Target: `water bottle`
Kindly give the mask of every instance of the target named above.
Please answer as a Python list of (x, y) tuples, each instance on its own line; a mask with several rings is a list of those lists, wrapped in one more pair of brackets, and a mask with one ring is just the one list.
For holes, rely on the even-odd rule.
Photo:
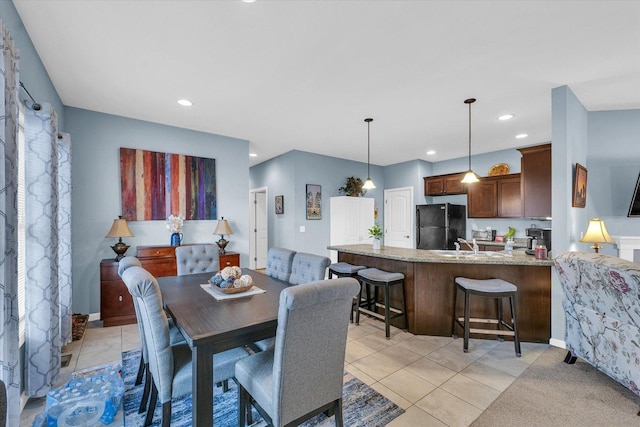
[(507, 239), (505, 246), (505, 253), (508, 255), (512, 255), (513, 247), (514, 242), (513, 239)]

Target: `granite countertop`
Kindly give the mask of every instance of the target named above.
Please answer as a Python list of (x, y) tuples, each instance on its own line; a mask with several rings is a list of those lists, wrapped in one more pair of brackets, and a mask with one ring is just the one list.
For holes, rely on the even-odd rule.
[(328, 246), (327, 249), (347, 253), (411, 262), (454, 263), (477, 264), (518, 265), (541, 266), (553, 266), (553, 258), (542, 260), (537, 260), (534, 256), (525, 254), (524, 249), (518, 249), (514, 250), (511, 256), (471, 256), (455, 256), (455, 251), (449, 251), (452, 255), (440, 255), (437, 251), (391, 247), (382, 246), (380, 250), (373, 250), (371, 244), (361, 244), (357, 245), (344, 245)]

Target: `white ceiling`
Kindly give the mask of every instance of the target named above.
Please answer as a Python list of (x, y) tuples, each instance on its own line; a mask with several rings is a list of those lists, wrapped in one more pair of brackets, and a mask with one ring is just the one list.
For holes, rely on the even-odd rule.
[[(462, 101), (473, 96), (479, 100), (472, 106), (472, 141), (474, 154), (551, 141), (551, 89), (567, 84), (589, 111), (640, 108), (640, 1), (287, 1), (259, 0), (250, 4), (239, 1), (102, 1), (14, 0), (17, 9), (64, 105), (250, 140), (253, 165), (294, 149), (367, 162), (367, 129), (363, 119), (371, 116), (371, 164), (386, 165), (414, 159), (437, 161), (468, 155), (468, 107)], [(509, 112), (517, 116), (508, 122), (499, 122), (496, 116)], [(177, 98), (190, 98), (194, 107), (179, 107)], [(528, 133), (528, 139), (515, 140), (515, 134)], [(433, 157), (425, 154), (430, 148), (438, 152)]]

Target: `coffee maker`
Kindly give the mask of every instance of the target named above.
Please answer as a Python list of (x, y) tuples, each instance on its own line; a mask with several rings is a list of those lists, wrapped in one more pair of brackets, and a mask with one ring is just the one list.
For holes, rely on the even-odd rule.
[(551, 228), (526, 228), (525, 231), (527, 238), (527, 248), (525, 252), (530, 255), (534, 255), (536, 246), (541, 245), (546, 246), (548, 252), (552, 251), (551, 250)]

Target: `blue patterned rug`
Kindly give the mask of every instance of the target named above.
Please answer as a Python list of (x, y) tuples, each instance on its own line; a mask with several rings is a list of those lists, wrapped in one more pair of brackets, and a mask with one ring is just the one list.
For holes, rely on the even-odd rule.
[[(361, 427), (384, 426), (405, 411), (356, 378), (354, 378), (344, 384), (343, 393), (343, 413), (344, 425), (348, 427), (363, 426)], [(144, 385), (134, 386), (135, 379), (140, 359), (140, 349), (122, 353), (122, 360), (123, 374), (125, 384), (124, 405), (125, 427), (139, 427), (143, 426), (145, 414), (138, 414), (138, 409)], [(237, 387), (234, 382), (229, 381), (230, 390), (224, 394), (221, 387), (214, 387), (214, 426), (237, 426)], [(187, 427), (191, 425), (191, 408), (192, 402), (191, 395), (187, 395), (181, 398), (177, 398), (172, 401), (172, 427)], [(304, 427), (321, 426), (336, 426), (333, 417), (327, 418), (323, 413), (304, 423)], [(157, 403), (152, 426), (159, 426), (161, 419), (161, 405)], [(260, 418), (254, 408), (254, 420), (260, 420)], [(254, 425), (263, 425), (265, 422), (255, 422)]]

